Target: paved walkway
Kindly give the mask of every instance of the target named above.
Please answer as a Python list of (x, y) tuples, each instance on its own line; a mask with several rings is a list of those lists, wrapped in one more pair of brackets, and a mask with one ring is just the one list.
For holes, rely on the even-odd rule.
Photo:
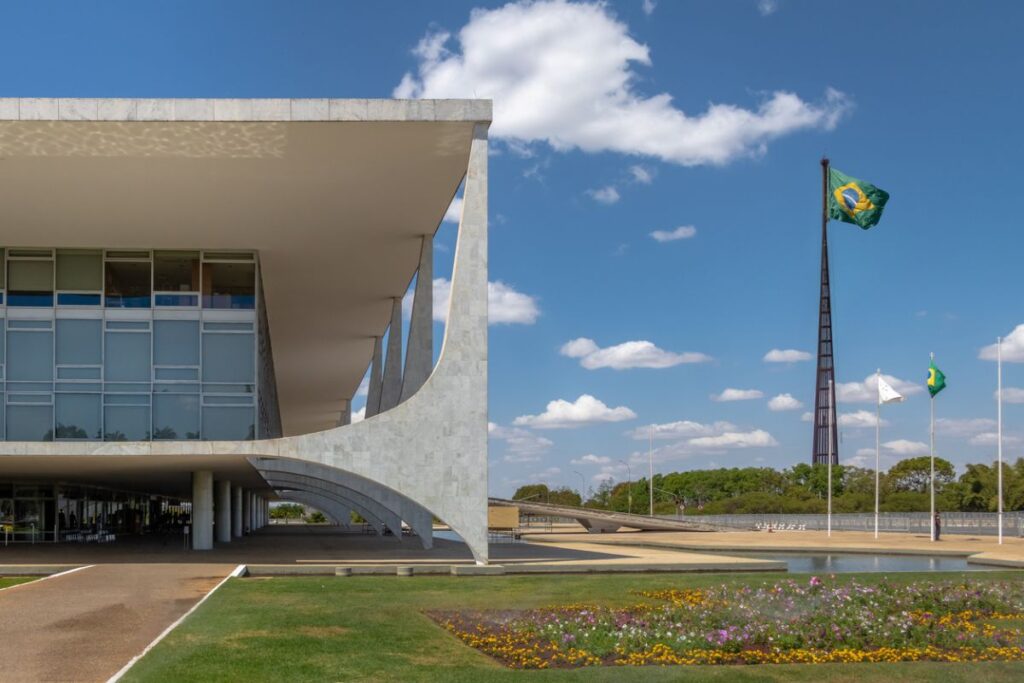
[(588, 544), (621, 549), (632, 546), (695, 551), (708, 550), (720, 551), (831, 552), (976, 556), (980, 559), (997, 559), (1009, 563), (1024, 562), (1024, 538), (1004, 537), (1004, 544), (998, 545), (996, 537), (950, 534), (933, 543), (928, 536), (903, 533), (882, 533), (877, 540), (871, 532), (835, 531), (830, 538), (826, 532), (817, 531), (791, 532), (730, 532), (708, 533), (670, 532), (622, 532), (611, 534), (590, 534), (564, 528), (554, 533), (532, 533), (525, 536), (531, 542), (551, 543), (559, 546), (584, 542)]
[(0, 679), (6, 682), (36, 681), (106, 681), (234, 569), (233, 565), (179, 564), (115, 564), (93, 566), (62, 575), (0, 591)]

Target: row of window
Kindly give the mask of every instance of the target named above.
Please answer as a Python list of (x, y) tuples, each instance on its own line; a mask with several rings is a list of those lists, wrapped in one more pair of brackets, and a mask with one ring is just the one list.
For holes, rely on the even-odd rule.
[(255, 332), (253, 323), (188, 320), (113, 320), (60, 318), (55, 320), (0, 320), (0, 357), (0, 426), (7, 440), (49, 441), (55, 439), (98, 440), (202, 439), (213, 440), (237, 440), (255, 438)]
[(127, 308), (161, 307), (251, 310), (255, 308), (256, 270), (254, 256), (251, 252), (149, 251), (66, 249), (15, 249), (0, 250), (0, 290), (6, 290), (6, 305), (16, 307), (51, 307), (56, 306)]

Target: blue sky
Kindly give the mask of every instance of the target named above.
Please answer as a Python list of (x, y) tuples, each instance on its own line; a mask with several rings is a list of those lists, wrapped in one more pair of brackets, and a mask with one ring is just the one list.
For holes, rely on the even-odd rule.
[[(131, 97), (388, 97), (398, 94), (494, 97), (496, 104), (491, 163), (491, 278), (506, 295), (495, 312), (511, 321), (491, 326), (491, 488), (501, 495), (530, 480), (589, 487), (604, 477), (625, 480), (627, 460), (635, 474), (646, 469), (647, 442), (629, 434), (658, 424), (657, 470), (760, 464), (782, 467), (810, 459), (810, 424), (801, 419), (813, 400), (814, 361), (764, 362), (770, 349), (815, 351), (821, 154), (845, 172), (874, 183), (893, 194), (881, 224), (867, 233), (845, 223), (831, 226), (836, 345), (844, 462), (873, 463), (874, 430), (870, 387), (855, 387), (879, 367), (909, 393), (907, 403), (883, 408), (883, 462), (918, 453), (928, 439), (928, 404), (921, 387), (931, 350), (950, 383), (938, 400), (938, 453), (956, 463), (994, 458), (995, 368), (978, 351), (1024, 323), (1020, 266), (1024, 237), (1017, 227), (1024, 49), (1018, 44), (1024, 6), (1015, 2), (860, 2), (856, 4), (764, 0), (513, 4), (448, 0), (442, 3), (88, 2), (6, 4), (0, 8), (0, 96)], [(1024, 456), (1024, 391), (1008, 393), (1005, 454)], [(1022, 327), (1004, 350), (1006, 386), (1024, 388), (1024, 334)], [(749, 400), (712, 401), (729, 388), (761, 393)], [(775, 412), (768, 401), (784, 393), (804, 406)], [(437, 277), (450, 273), (450, 253), (438, 250)], [(650, 234), (688, 228), (681, 239), (658, 241)], [(448, 222), (437, 239), (450, 247), (455, 226)]]

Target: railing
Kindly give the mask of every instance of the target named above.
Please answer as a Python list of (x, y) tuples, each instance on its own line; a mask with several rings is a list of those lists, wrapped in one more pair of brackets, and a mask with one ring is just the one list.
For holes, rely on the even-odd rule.
[[(808, 530), (823, 531), (827, 529), (827, 514), (725, 514), (721, 515), (661, 515), (665, 519), (682, 520), (707, 523), (745, 530), (765, 529), (770, 526), (774, 530)], [(941, 512), (941, 533), (948, 534), (998, 535), (998, 518), (996, 513), (969, 512)], [(930, 534), (931, 516), (926, 512), (896, 513), (886, 512), (879, 515), (879, 531)], [(832, 515), (832, 529), (839, 531), (874, 531), (874, 513), (838, 513)], [(1024, 510), (1004, 513), (1003, 533), (1008, 536), (1024, 536)]]

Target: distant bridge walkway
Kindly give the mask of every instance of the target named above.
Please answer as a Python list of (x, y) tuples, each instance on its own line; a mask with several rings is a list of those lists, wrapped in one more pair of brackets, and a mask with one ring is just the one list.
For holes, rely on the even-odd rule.
[(493, 506), (511, 506), (518, 507), (521, 513), (533, 515), (574, 519), (591, 533), (610, 533), (622, 528), (642, 530), (673, 531), (695, 531), (704, 532), (734, 530), (728, 527), (685, 519), (670, 519), (602, 510), (529, 501), (489, 498), (489, 504)]

